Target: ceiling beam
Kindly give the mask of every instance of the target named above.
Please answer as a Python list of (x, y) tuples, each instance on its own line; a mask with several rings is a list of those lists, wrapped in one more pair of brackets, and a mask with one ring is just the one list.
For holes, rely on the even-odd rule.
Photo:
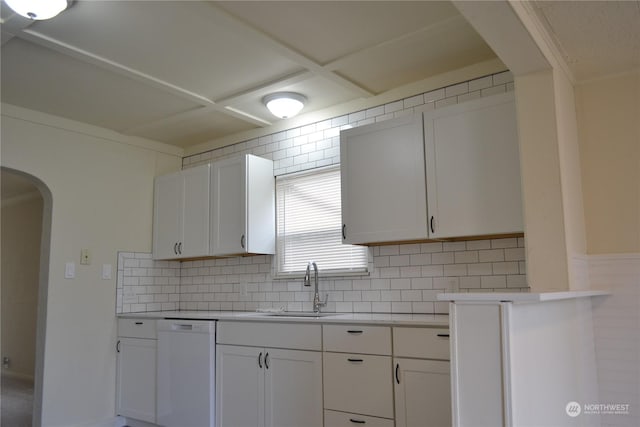
[(551, 65), (537, 43), (514, 10), (509, 0), (501, 0), (486, 2), (482, 1), (452, 0), (453, 4), (511, 71), (517, 76), (551, 68)]
[(177, 86), (165, 81), (127, 66), (100, 56), (53, 38), (29, 29), (15, 33), (20, 38), (50, 49), (74, 58), (86, 63), (92, 64), (108, 71), (123, 75), (153, 87), (203, 106), (216, 104), (211, 100), (204, 96)]

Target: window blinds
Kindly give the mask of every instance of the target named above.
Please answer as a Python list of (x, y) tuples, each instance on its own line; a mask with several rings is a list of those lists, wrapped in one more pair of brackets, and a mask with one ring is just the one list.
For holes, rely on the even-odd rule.
[(278, 177), (276, 182), (277, 208), (277, 274), (294, 274), (304, 272), (308, 262), (315, 261), (322, 273), (332, 273), (367, 272), (367, 247), (342, 244), (342, 235), (340, 173), (339, 167), (330, 167)]

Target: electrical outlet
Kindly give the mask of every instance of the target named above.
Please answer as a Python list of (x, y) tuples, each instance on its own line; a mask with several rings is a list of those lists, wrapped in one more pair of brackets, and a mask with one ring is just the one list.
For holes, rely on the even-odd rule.
[(89, 265), (91, 262), (91, 257), (89, 249), (82, 249), (81, 251), (81, 255), (80, 264), (83, 265)]

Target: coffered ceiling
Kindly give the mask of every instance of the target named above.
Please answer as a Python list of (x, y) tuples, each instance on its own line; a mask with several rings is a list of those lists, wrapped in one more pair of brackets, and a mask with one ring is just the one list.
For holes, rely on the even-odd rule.
[(494, 58), (495, 54), (449, 1), (239, 1), (223, 2), (201, 1), (75, 1), (70, 8), (51, 20), (32, 22), (14, 14), (2, 3), (2, 102), (104, 127), (124, 134), (147, 138), (183, 147), (192, 146), (276, 123), (261, 101), (266, 94), (278, 91), (292, 91), (304, 94), (309, 99), (304, 112), (312, 112), (360, 99), (366, 99), (438, 74)]

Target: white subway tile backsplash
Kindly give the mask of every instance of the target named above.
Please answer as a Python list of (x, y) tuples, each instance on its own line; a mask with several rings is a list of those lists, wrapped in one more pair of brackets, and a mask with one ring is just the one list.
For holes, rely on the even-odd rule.
[(449, 86), (445, 88), (445, 95), (447, 98), (452, 96), (464, 94), (469, 92), (469, 84), (468, 82), (465, 82), (450, 86)]
[(493, 80), (492, 76), (487, 76), (480, 78), (469, 81), (469, 91), (475, 91), (493, 86)]
[(513, 75), (511, 71), (503, 71), (505, 72), (498, 73), (493, 75), (493, 85), (499, 85), (515, 81)]
[(445, 88), (435, 90), (431, 91), (424, 94), (424, 99), (425, 103), (435, 102), (435, 101), (446, 98), (445, 97)]

